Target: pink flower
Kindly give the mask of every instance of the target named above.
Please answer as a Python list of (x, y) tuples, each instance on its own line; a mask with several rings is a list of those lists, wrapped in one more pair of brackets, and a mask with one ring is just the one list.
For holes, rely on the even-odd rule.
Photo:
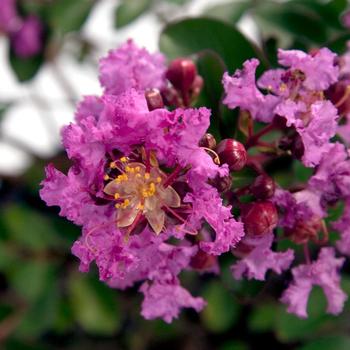
[(344, 210), (342, 217), (335, 222), (333, 223), (332, 227), (337, 230), (340, 234), (340, 239), (336, 242), (336, 246), (339, 251), (340, 252), (345, 255), (349, 257), (350, 257), (350, 198), (347, 198), (345, 205)]
[[(131, 286), (138, 282), (144, 282), (141, 290), (145, 295), (142, 314), (147, 318), (161, 317), (168, 322), (178, 315), (180, 307), (191, 307), (200, 311), (205, 303), (201, 298), (194, 298), (180, 285), (179, 274), (190, 267), (191, 260), (200, 247), (207, 252), (218, 255), (233, 248), (243, 235), (243, 226), (233, 218), (230, 206), (224, 206), (217, 189), (208, 184), (209, 179), (229, 174), (227, 166), (219, 166), (199, 143), (209, 126), (210, 112), (207, 108), (194, 109), (190, 108), (170, 111), (162, 107), (149, 112), (143, 89), (137, 87), (114, 95), (106, 94), (101, 97), (86, 97), (77, 109), (75, 122), (63, 128), (62, 133), (63, 144), (73, 165), (66, 176), (51, 165), (47, 168), (47, 177), (42, 183), (41, 196), (48, 205), (59, 205), (61, 214), (82, 227), (82, 236), (73, 244), (72, 251), (80, 260), (80, 271), (87, 272), (91, 263), (96, 262), (100, 279), (113, 287), (123, 289)], [(205, 237), (200, 234), (202, 227), (209, 224), (215, 235)], [(142, 63), (144, 50), (141, 58), (134, 58)], [(198, 236), (195, 241), (190, 236)]]
[(273, 234), (268, 234), (261, 238), (251, 239), (244, 238), (242, 242), (250, 246), (255, 246), (250, 253), (249, 253), (231, 267), (232, 272), (235, 279), (241, 279), (246, 276), (249, 279), (265, 280), (266, 272), (271, 269), (278, 274), (281, 274), (283, 270), (288, 269), (294, 258), (294, 254), (293, 250), (289, 249), (284, 252), (275, 252), (271, 250), (271, 246), (273, 239)]
[(129, 40), (117, 49), (110, 51), (108, 55), (100, 60), (100, 80), (101, 84), (105, 89), (105, 93), (117, 95), (131, 88), (143, 91), (147, 89), (154, 88), (160, 89), (165, 83), (165, 59), (163, 55), (159, 53), (151, 54), (144, 48), (140, 48), (131, 40)]
[(41, 22), (36, 16), (30, 16), (23, 20), (22, 24), (19, 29), (11, 34), (11, 41), (15, 54), (20, 57), (24, 58), (28, 58), (40, 53), (43, 46), (43, 26)]
[(318, 260), (313, 262), (310, 264), (300, 265), (292, 269), (294, 280), (284, 292), (281, 299), (282, 302), (288, 305), (288, 312), (293, 313), (302, 318), (307, 318), (307, 304), (309, 295), (312, 289), (313, 285), (317, 285), (322, 288), (326, 296), (328, 303), (327, 312), (334, 315), (338, 314), (342, 311), (344, 303), (347, 297), (340, 287), (340, 276), (338, 271), (342, 266), (344, 262), (345, 258), (336, 258), (335, 253), (333, 248), (327, 247), (329, 248), (322, 248), (319, 254)]
[(20, 28), (21, 24), (21, 19), (18, 15), (16, 7), (16, 0), (2, 0), (1, 4), (0, 19), (0, 31), (3, 31), (7, 33), (12, 33), (16, 31)]
[(288, 67), (292, 70), (299, 70), (305, 75), (305, 79), (302, 84), (308, 89), (313, 90), (324, 90), (337, 81), (339, 73), (339, 68), (335, 65), (336, 54), (331, 51), (327, 48), (320, 48), (316, 53), (311, 55), (299, 50), (286, 50), (278, 49), (278, 62), (283, 66)]
[(256, 69), (259, 64), (258, 59), (252, 59), (245, 62), (242, 70), (237, 70), (231, 78), (226, 71), (223, 77), (223, 83), (226, 95), (223, 103), (232, 109), (239, 107), (244, 110), (248, 110), (254, 119), (265, 122), (271, 122), (274, 116), (273, 110), (278, 101), (277, 97), (270, 95), (264, 96), (256, 87), (255, 75)]
[(193, 308), (198, 312), (202, 310), (206, 303), (201, 297), (194, 298), (187, 290), (180, 286), (178, 280), (176, 279), (169, 282), (153, 282), (152, 284), (145, 282), (140, 289), (145, 296), (145, 298), (142, 304), (142, 310), (141, 314), (147, 319), (152, 319), (160, 317), (166, 322), (170, 324), (173, 319), (178, 317), (179, 311), (180, 309), (185, 307), (189, 308)]

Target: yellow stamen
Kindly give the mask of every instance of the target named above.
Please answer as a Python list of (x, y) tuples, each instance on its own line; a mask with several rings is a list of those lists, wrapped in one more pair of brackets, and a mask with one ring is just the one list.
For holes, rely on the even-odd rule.
[(125, 199), (124, 202), (119, 206), (123, 209), (127, 208), (130, 204), (130, 200), (129, 199)]
[(103, 178), (104, 178), (105, 182), (106, 181), (110, 179), (109, 175), (105, 174)]
[(137, 173), (139, 174), (136, 174), (137, 179), (138, 178), (141, 178), (141, 174)]
[(115, 162), (113, 162), (115, 161), (111, 162), (109, 166), (111, 169), (115, 169), (117, 167)]
[(144, 178), (148, 180), (149, 178), (150, 180), (150, 173), (145, 173), (144, 176)]
[(160, 183), (162, 181), (161, 177), (157, 177), (156, 180), (157, 183)]
[(119, 193), (115, 193), (114, 196), (114, 197), (116, 200), (120, 198), (120, 194)]
[(121, 206), (120, 202), (119, 204), (118, 202), (116, 205), (115, 203), (115, 208), (119, 209)]
[(139, 203), (136, 208), (136, 209), (141, 210), (145, 209), (144, 208), (144, 205), (143, 205), (140, 203)]
[(125, 157), (121, 157), (120, 160), (120, 161), (124, 163), (127, 162), (127, 158), (124, 156)]
[(140, 172), (140, 167), (138, 166), (134, 168), (136, 172)]

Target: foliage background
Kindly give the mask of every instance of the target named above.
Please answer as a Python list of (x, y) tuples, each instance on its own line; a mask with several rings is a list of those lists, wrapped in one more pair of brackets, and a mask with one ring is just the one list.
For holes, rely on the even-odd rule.
[[(139, 314), (141, 298), (136, 288), (123, 292), (113, 290), (98, 282), (96, 270), (86, 275), (78, 273), (76, 260), (70, 253), (71, 244), (79, 234), (79, 229), (57, 215), (57, 208), (47, 208), (38, 196), (39, 183), (43, 177), (43, 166), (50, 161), (63, 170), (69, 166), (59, 144), (59, 127), (72, 119), (75, 102), (84, 94), (99, 93), (97, 78), (97, 59), (129, 37), (135, 37), (138, 43), (154, 50), (159, 36), (159, 48), (170, 59), (180, 56), (193, 56), (206, 84), (197, 104), (211, 107), (213, 114), (211, 130), (218, 138), (232, 135), (235, 129), (235, 116), (220, 105), (222, 90), (220, 80), (225, 69), (232, 73), (247, 58), (258, 56), (265, 67), (276, 65), (276, 47), (310, 49), (326, 45), (340, 54), (345, 51), (350, 32), (343, 27), (339, 18), (347, 6), (347, 0), (231, 1), (141, 0), (20, 0), (19, 5), (22, 12), (38, 14), (46, 27), (45, 48), (40, 55), (23, 61), (10, 52), (5, 36), (0, 41), (0, 76), (0, 168), (0, 348), (6, 350), (95, 349), (186, 349), (248, 350), (260, 348), (314, 350), (332, 349), (341, 350), (350, 349), (350, 301), (340, 317), (325, 316), (325, 300), (320, 290), (315, 289), (310, 300), (308, 320), (300, 320), (286, 313), (284, 307), (276, 301), (287, 281), (270, 274), (267, 283), (232, 280), (229, 269), (231, 257), (224, 257), (221, 261), (223, 271), (220, 277), (209, 275), (198, 277), (190, 273), (183, 275), (184, 284), (207, 299), (208, 305), (200, 315), (184, 310), (179, 319), (168, 325), (161, 321), (144, 321)], [(281, 185), (294, 177), (308, 177), (306, 170), (292, 166), (285, 175), (275, 172), (275, 178)], [(343, 288), (350, 294), (350, 270), (348, 262), (344, 268)], [(183, 19), (183, 14), (196, 14), (193, 18)], [(242, 182), (250, 174), (242, 174)]]

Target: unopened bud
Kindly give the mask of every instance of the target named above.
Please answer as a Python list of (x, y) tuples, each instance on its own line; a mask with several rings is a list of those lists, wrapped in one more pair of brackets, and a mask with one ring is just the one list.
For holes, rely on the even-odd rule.
[(220, 163), (227, 163), (231, 171), (238, 171), (242, 169), (246, 165), (247, 159), (247, 153), (245, 147), (239, 142), (233, 139), (224, 139), (217, 145), (216, 151), (220, 159)]
[(179, 107), (183, 105), (182, 99), (177, 91), (174, 87), (168, 87), (164, 89), (162, 89), (161, 94), (162, 97), (164, 102), (167, 106), (170, 106)]
[(210, 268), (214, 266), (216, 262), (216, 257), (207, 253), (200, 249), (199, 249), (197, 253), (191, 258), (190, 265), (193, 268), (200, 270), (205, 270)]
[(278, 215), (277, 210), (275, 206), (272, 202), (268, 201), (260, 201), (243, 205), (241, 214), (242, 222), (243, 220), (246, 235), (251, 236), (261, 236), (270, 233), (277, 225), (278, 219)]
[(218, 191), (218, 192), (222, 193), (227, 191), (231, 189), (232, 185), (232, 177), (229, 175), (227, 176), (222, 177), (218, 176), (216, 177), (212, 180), (210, 182)]
[(347, 79), (341, 80), (339, 81), (335, 84), (330, 87), (325, 93), (327, 98), (331, 100), (331, 101), (337, 108), (340, 115), (345, 115), (349, 113), (350, 111), (350, 80), (348, 77)]
[(189, 91), (194, 81), (197, 74), (196, 64), (192, 60), (185, 58), (179, 58), (174, 60), (170, 64), (166, 73), (166, 78), (171, 82), (174, 87), (182, 92)]
[(199, 146), (202, 147), (208, 148), (210, 149), (214, 149), (216, 146), (216, 140), (212, 134), (208, 133), (206, 133), (201, 139), (199, 142)]
[(163, 100), (159, 90), (155, 89), (150, 89), (152, 90), (147, 90), (145, 93), (145, 97), (147, 102), (148, 108), (151, 111), (159, 108), (163, 108), (164, 106)]
[(235, 248), (231, 249), (232, 254), (238, 258), (243, 258), (249, 254), (255, 247), (252, 245), (248, 244), (243, 240), (241, 240), (237, 245)]
[(271, 198), (274, 194), (276, 186), (274, 180), (270, 177), (264, 174), (262, 174), (258, 176), (250, 187), (250, 189), (253, 195), (258, 199), (262, 199), (262, 200)]
[(196, 75), (196, 76), (192, 85), (191, 90), (191, 99), (194, 100), (199, 96), (202, 89), (204, 85), (204, 81), (202, 77), (200, 75)]

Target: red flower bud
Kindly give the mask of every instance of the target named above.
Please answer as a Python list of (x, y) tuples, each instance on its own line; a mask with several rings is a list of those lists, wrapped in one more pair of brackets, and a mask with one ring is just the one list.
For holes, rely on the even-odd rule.
[(247, 153), (244, 146), (239, 142), (233, 139), (224, 139), (217, 145), (216, 151), (220, 159), (221, 163), (227, 163), (231, 171), (238, 171), (242, 169), (245, 165), (247, 161)]
[(232, 254), (238, 258), (243, 258), (249, 254), (255, 247), (252, 245), (246, 243), (243, 238), (243, 240), (240, 241), (235, 248), (231, 249)]
[(196, 76), (193, 83), (191, 87), (191, 96), (192, 100), (196, 99), (199, 95), (204, 85), (204, 81), (202, 77), (200, 75), (196, 75)]
[(215, 187), (218, 191), (219, 192), (225, 192), (231, 189), (232, 185), (232, 179), (230, 175), (222, 177), (218, 176), (211, 180), (210, 179), (210, 184)]
[(161, 90), (161, 95), (165, 104), (168, 106), (180, 107), (183, 103), (181, 98), (179, 94), (174, 87), (167, 87), (167, 88)]
[(243, 221), (246, 235), (251, 236), (261, 236), (270, 233), (277, 225), (278, 219), (278, 215), (277, 210), (275, 206), (272, 202), (268, 201), (260, 201), (242, 205), (241, 215), (242, 221)]
[(205, 252), (200, 249), (199, 249), (197, 253), (192, 257), (190, 262), (190, 266), (195, 269), (202, 270), (208, 269), (214, 266), (216, 262), (216, 257)]
[(206, 133), (201, 139), (199, 142), (199, 146), (202, 147), (208, 148), (210, 149), (214, 149), (216, 146), (216, 140), (212, 134), (208, 133)]
[(350, 111), (350, 79), (347, 77), (346, 79), (338, 81), (338, 82), (330, 87), (326, 92), (326, 97), (331, 100), (331, 101), (337, 108), (340, 115), (345, 115), (349, 113)]
[(159, 90), (155, 89), (150, 89), (152, 90), (148, 90), (145, 92), (145, 96), (149, 110), (151, 111), (159, 108), (163, 108), (164, 106), (163, 100)]
[(262, 200), (270, 198), (274, 195), (276, 185), (275, 184), (274, 180), (270, 177), (264, 174), (262, 174), (258, 176), (250, 187), (250, 189), (253, 195), (258, 199), (262, 199)]
[(182, 92), (189, 91), (193, 84), (196, 76), (197, 75), (197, 71), (195, 63), (191, 60), (186, 58), (178, 58), (171, 62), (166, 73), (166, 78), (171, 82), (174, 87)]

